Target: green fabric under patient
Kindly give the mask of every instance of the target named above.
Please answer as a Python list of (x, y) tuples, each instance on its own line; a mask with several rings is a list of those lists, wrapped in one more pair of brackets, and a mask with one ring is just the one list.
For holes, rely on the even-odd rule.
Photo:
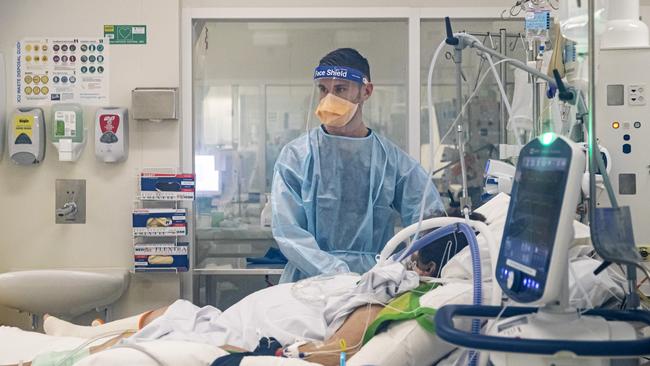
[(389, 304), (380, 311), (375, 319), (370, 325), (364, 334), (363, 343), (364, 345), (378, 333), (386, 328), (392, 321), (416, 320), (420, 326), (430, 333), (435, 334), (435, 327), (432, 319), (436, 312), (436, 309), (424, 307), (420, 307), (420, 297), (427, 292), (437, 287), (439, 284), (431, 284), (423, 283), (415, 289), (405, 293), (392, 300)]
[(82, 359), (90, 355), (90, 352), (88, 348), (74, 352), (72, 351), (51, 352), (47, 352), (39, 355), (32, 361), (31, 366), (71, 366)]

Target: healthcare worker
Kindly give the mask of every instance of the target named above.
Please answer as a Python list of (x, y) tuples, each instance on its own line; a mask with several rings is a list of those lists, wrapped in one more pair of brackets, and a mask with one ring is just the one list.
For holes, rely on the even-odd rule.
[[(400, 215), (404, 227), (418, 221), (420, 205), (428, 177), (423, 168), (413, 159), (392, 142), (368, 128), (363, 119), (363, 104), (373, 93), (368, 61), (354, 49), (342, 48), (331, 52), (322, 58), (314, 74), (314, 112), (322, 124), (287, 144), (282, 150), (275, 164), (272, 191), (272, 230), (279, 247), (289, 261), (279, 282), (291, 282), (321, 274), (331, 274), (350, 271), (360, 273), (366, 272), (376, 264), (376, 256), (394, 234), (396, 214)], [(433, 187), (426, 193), (425, 218), (442, 214), (444, 209), (438, 193)]]

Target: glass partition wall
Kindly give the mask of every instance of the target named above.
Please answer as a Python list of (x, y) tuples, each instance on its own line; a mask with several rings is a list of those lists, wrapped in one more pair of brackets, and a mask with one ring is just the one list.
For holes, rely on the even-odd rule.
[[(312, 88), (312, 73), (320, 58), (334, 48), (353, 47), (369, 59), (374, 86), (374, 94), (364, 106), (364, 119), (372, 129), (392, 140), (405, 151), (409, 151), (409, 129), (419, 129), (420, 154), (414, 154), (428, 171), (431, 165), (426, 80), (432, 53), (443, 38), (444, 24), (442, 20), (422, 20), (419, 24), (419, 51), (409, 50), (409, 35), (413, 36), (408, 17), (403, 19), (253, 20), (192, 19), (193, 36), (191, 64), (193, 163), (197, 181), (197, 198), (194, 209), (195, 222), (193, 252), (192, 300), (201, 305), (210, 304), (224, 309), (251, 292), (277, 282), (283, 265), (254, 266), (248, 258), (264, 256), (270, 248), (276, 247), (270, 227), (262, 225), (261, 216), (270, 194), (275, 161), (283, 146), (306, 131)], [(472, 194), (480, 193), (483, 163), (494, 154), (499, 142), (500, 95), (491, 75), (479, 91), (467, 113), (468, 133)], [(440, 138), (456, 116), (456, 70), (452, 58), (443, 53), (437, 64), (433, 79), (433, 98), (436, 116), (434, 128)], [(454, 133), (448, 140), (434, 142), (441, 151), (434, 160), (436, 168), (449, 165), (436, 174), (434, 181), (442, 195), (457, 188), (459, 181), (458, 154), (455, 147), (456, 137)], [(479, 33), (492, 32), (497, 51), (499, 29), (504, 28), (509, 33), (519, 33), (523, 25), (523, 21), (465, 20), (454, 22), (456, 29)], [(463, 97), (467, 97), (476, 86), (476, 78), (488, 68), (475, 51), (466, 50), (463, 59)], [(523, 42), (507, 39), (508, 57), (526, 60), (527, 55)], [(409, 69), (414, 54), (419, 58), (419, 88), (409, 84)], [(409, 96), (420, 92), (420, 116), (409, 116)], [(512, 91), (512, 72), (505, 77), (508, 93)]]
[(197, 35), (193, 48), (193, 83), (194, 163), (197, 180), (195, 268), (202, 275), (199, 302), (227, 307), (246, 294), (277, 280), (282, 265), (258, 268), (247, 262), (247, 258), (263, 256), (274, 244), (270, 227), (261, 225), (261, 215), (271, 190), (274, 164), (283, 146), (305, 132), (313, 87), (312, 74), (321, 57), (336, 48), (353, 47), (369, 59), (375, 89), (372, 97), (364, 106), (364, 118), (372, 129), (388, 137), (403, 148), (407, 150), (407, 80), (408, 60), (406, 20), (385, 20), (379, 21), (202, 21), (195, 23)]

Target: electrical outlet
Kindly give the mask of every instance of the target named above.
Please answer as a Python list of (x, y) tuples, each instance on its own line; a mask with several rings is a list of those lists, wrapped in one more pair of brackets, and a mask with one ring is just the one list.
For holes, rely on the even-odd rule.
[(646, 262), (650, 262), (650, 247), (645, 246), (642, 246), (638, 247), (638, 248), (640, 256), (641, 254), (642, 260), (642, 261)]

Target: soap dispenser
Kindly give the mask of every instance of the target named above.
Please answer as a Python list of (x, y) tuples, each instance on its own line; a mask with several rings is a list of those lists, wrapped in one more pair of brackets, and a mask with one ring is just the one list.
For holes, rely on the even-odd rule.
[(45, 153), (45, 124), (43, 110), (39, 108), (26, 107), (16, 109), (12, 114), (8, 126), (7, 137), (8, 149), (10, 158), (17, 164), (22, 165), (32, 165), (42, 163)]
[(95, 154), (98, 159), (106, 163), (115, 163), (125, 161), (128, 156), (128, 136), (129, 132), (128, 127), (128, 112), (126, 108), (114, 107), (106, 107), (98, 110), (94, 121), (95, 137)]
[(86, 132), (83, 117), (82, 107), (77, 104), (59, 104), (52, 107), (51, 125), (49, 129), (50, 139), (59, 152), (59, 161), (69, 161), (73, 162), (78, 160), (86, 144)]

